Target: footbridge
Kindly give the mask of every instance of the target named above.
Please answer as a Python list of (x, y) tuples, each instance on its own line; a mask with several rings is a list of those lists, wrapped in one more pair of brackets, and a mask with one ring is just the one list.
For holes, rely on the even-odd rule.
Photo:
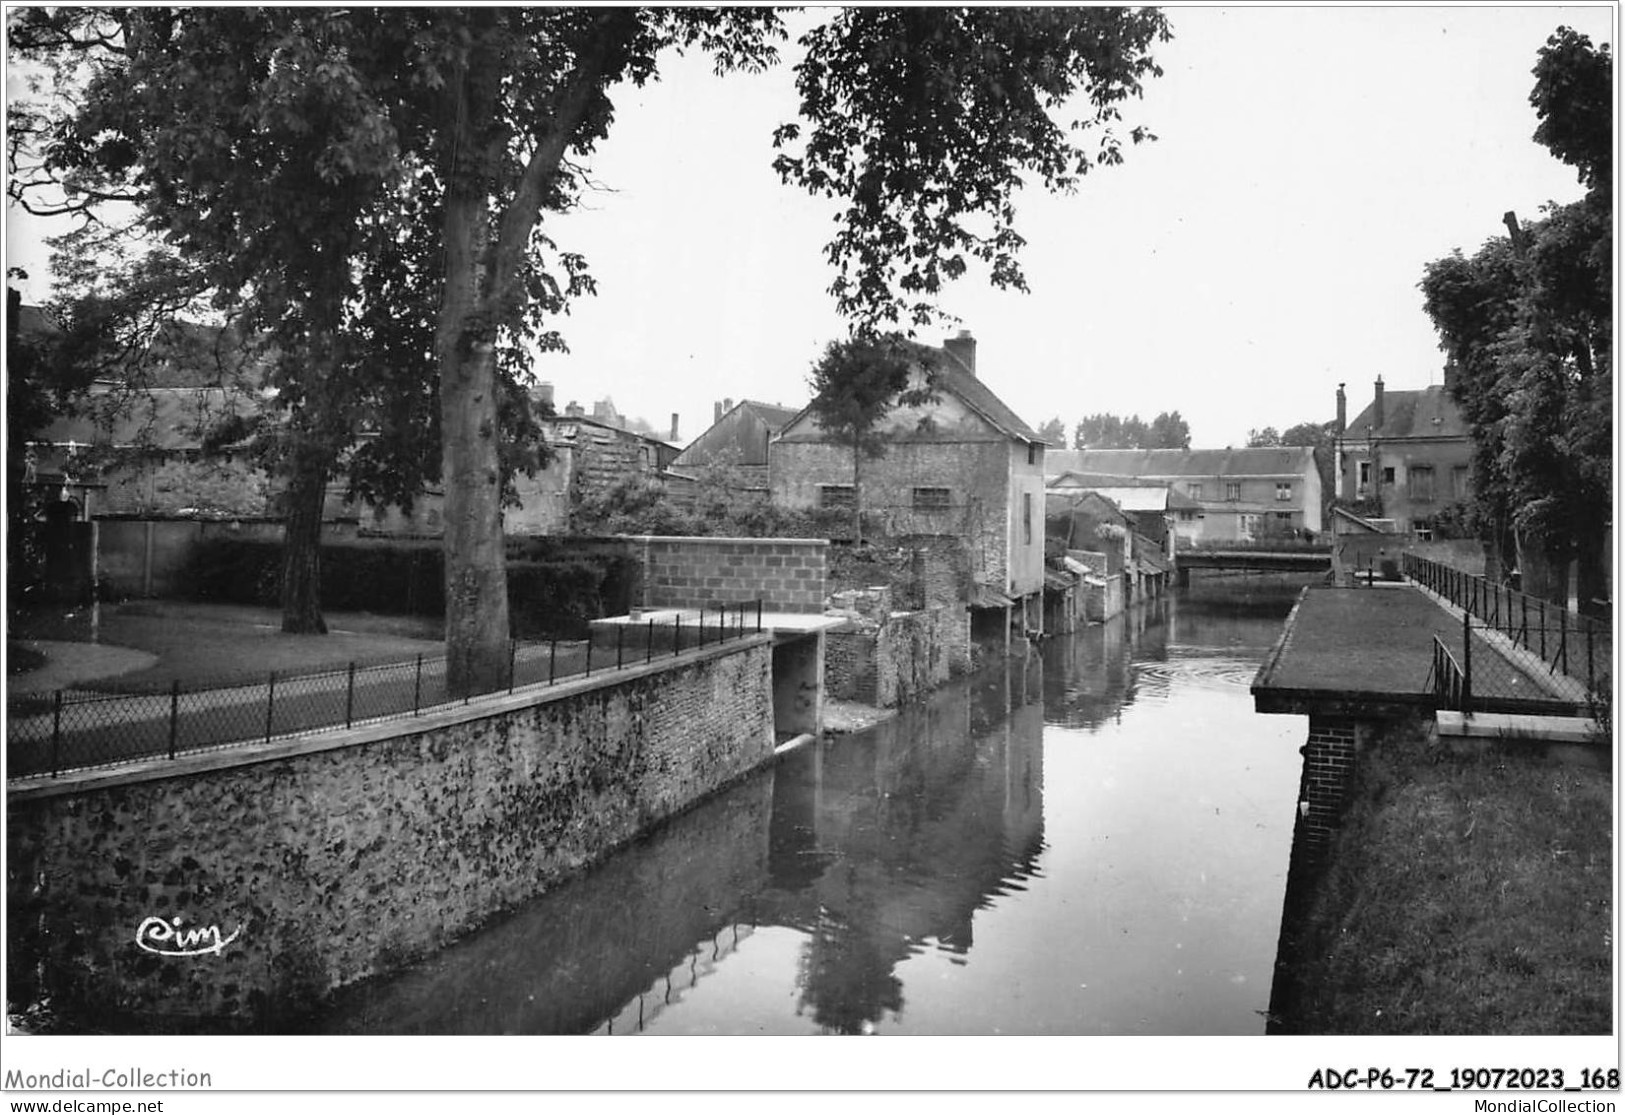
[(1329, 572), (1332, 568), (1332, 551), (1330, 546), (1294, 546), (1263, 544), (1239, 545), (1179, 549), (1175, 557), (1181, 586), (1188, 584), (1189, 570), (1197, 569), (1247, 570), (1265, 572)]

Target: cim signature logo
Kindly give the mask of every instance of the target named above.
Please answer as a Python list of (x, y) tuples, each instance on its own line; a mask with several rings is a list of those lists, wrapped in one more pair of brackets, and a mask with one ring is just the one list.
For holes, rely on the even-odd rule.
[(220, 955), (225, 946), (233, 942), (242, 932), (241, 924), (228, 937), (222, 938), (218, 927), (213, 925), (182, 929), (183, 919), (178, 916), (168, 920), (152, 915), (141, 923), (136, 934), (136, 944), (143, 950), (160, 955), (173, 956), (195, 956), (210, 953)]

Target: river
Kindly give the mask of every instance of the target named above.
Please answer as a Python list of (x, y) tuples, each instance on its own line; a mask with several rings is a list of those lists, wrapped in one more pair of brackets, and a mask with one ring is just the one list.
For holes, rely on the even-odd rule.
[(1278, 635), (1301, 581), (1216, 577), (978, 673), (869, 731), (807, 745), (775, 766), (677, 818), (588, 872), (402, 973), (342, 992), (314, 1026), (321, 1032), (392, 1034), (580, 1034), (1249, 1035), (1264, 1034), (1306, 728), (1301, 717), (1256, 715), (1247, 686)]

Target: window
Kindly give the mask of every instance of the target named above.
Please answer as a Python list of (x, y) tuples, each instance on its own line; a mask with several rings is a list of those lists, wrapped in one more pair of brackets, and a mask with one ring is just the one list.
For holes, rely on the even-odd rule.
[(1290, 525), (1293, 520), (1293, 513), (1288, 511), (1277, 511), (1273, 513), (1275, 521), (1280, 524)]
[(822, 509), (836, 509), (851, 510), (855, 505), (855, 497), (853, 485), (820, 485), (818, 506)]
[(1467, 466), (1454, 466), (1451, 471), (1451, 497), (1457, 499), (1465, 498), (1470, 494), (1469, 489), (1468, 470)]
[(1240, 482), (1225, 482), (1225, 500), (1232, 502), (1240, 501), (1242, 486)]
[(1292, 486), (1291, 482), (1277, 482), (1275, 488), (1275, 499), (1278, 501), (1290, 501), (1292, 497)]
[(1382, 483), (1385, 485), (1392, 485), (1395, 481), (1395, 468), (1390, 466), (1382, 468)]
[(1178, 513), (1178, 519), (1182, 522), (1193, 522), (1197, 517), (1195, 512), (1191, 510), (1180, 510)]
[(915, 487), (912, 493), (912, 506), (914, 511), (936, 511), (947, 510), (950, 506), (950, 490), (946, 488), (930, 487)]
[(1199, 483), (1191, 483), (1186, 486), (1187, 495), (1192, 499), (1199, 500), (1203, 498), (1203, 485)]
[(1371, 480), (1371, 462), (1362, 460), (1358, 465), (1358, 484), (1357, 495), (1364, 496), (1370, 486)]
[(1418, 541), (1431, 541), (1433, 537), (1433, 524), (1431, 519), (1417, 519), (1412, 522), (1412, 528)]
[(1039, 445), (1035, 443), (1028, 443), (1028, 465), (1034, 465), (1038, 464)]
[(1032, 493), (1023, 493), (1023, 521), (1024, 543), (1028, 545), (1032, 544)]
[(1434, 497), (1434, 469), (1430, 466), (1413, 466), (1408, 471), (1410, 498), (1415, 501), (1432, 501)]

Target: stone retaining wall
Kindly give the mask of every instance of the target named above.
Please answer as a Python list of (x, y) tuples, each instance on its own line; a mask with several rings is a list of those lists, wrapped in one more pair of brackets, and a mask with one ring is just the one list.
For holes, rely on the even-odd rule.
[[(166, 1016), (176, 1029), (271, 1028), (309, 1008), (331, 989), (401, 966), (444, 945), (771, 758), (774, 749), (770, 635), (745, 638), (679, 661), (497, 697), (432, 715), (255, 749), (223, 752), (12, 789), (8, 796), (8, 997), (16, 1008), (47, 996), (60, 1015), (89, 1019), (112, 1033), (130, 1016)], [(169, 955), (195, 931), (194, 947), (229, 942), (194, 956)]]
[(842, 627), (826, 632), (825, 683), (827, 696), (890, 709), (922, 696), (969, 669), (969, 615), (961, 605), (918, 612), (893, 613), (880, 620), (854, 619)]

